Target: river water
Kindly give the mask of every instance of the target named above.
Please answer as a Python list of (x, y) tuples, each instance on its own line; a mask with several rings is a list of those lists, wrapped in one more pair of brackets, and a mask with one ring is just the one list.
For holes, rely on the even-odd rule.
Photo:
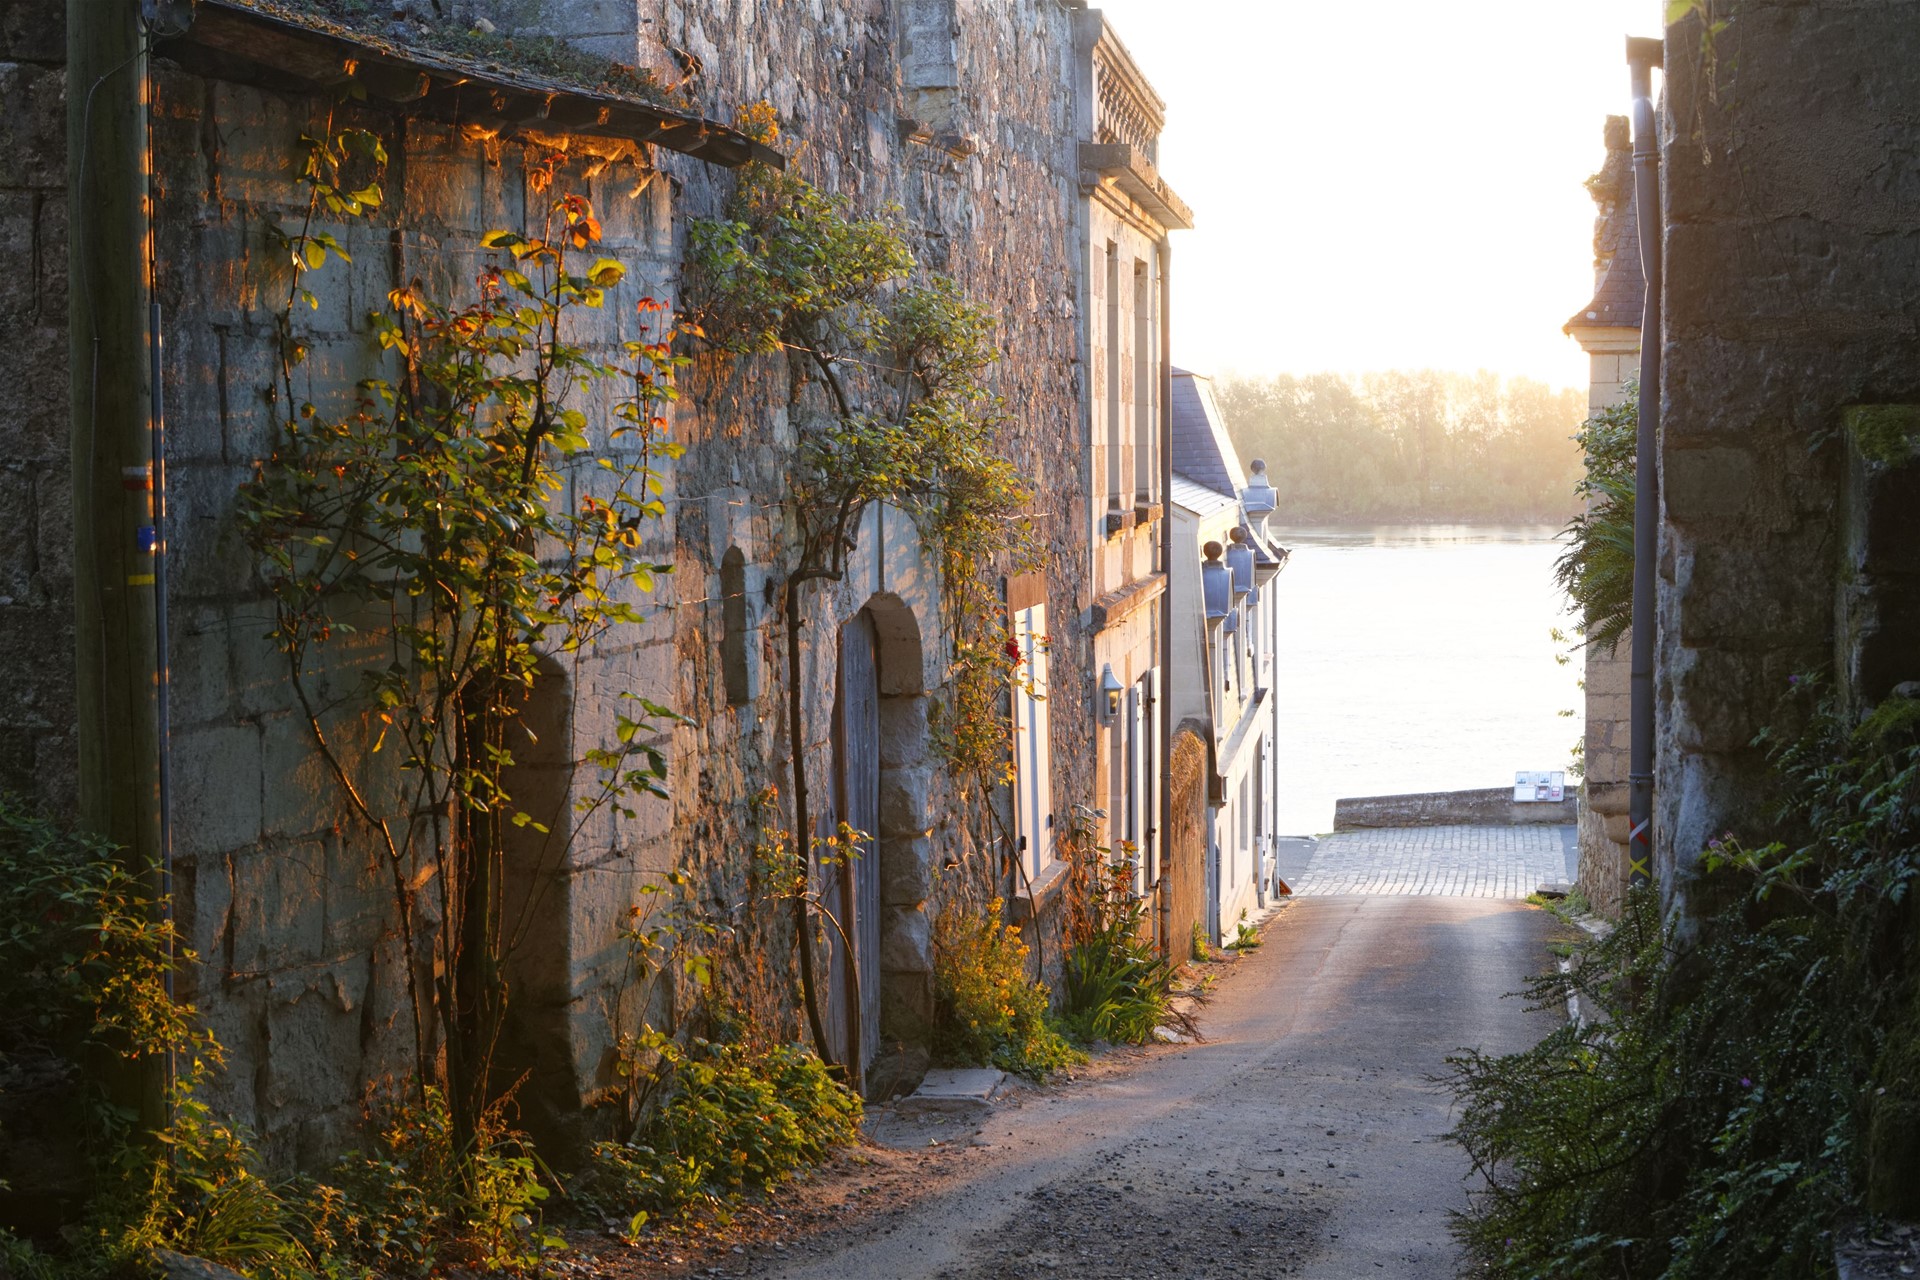
[(1428, 526), (1278, 529), (1278, 541), (1292, 550), (1291, 561), (1273, 584), (1280, 594), (1274, 685), (1280, 725), (1276, 829), (1281, 835), (1328, 832), (1339, 797), (1509, 786), (1516, 771), (1566, 769), (1581, 721), (1557, 713), (1579, 708), (1579, 660), (1558, 664), (1554, 628), (1569, 629), (1565, 598), (1551, 580), (1551, 567), (1560, 550), (1555, 527)]

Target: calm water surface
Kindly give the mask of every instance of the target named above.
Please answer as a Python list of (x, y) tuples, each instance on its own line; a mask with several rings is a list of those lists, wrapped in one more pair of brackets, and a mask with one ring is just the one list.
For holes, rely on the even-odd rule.
[(1388, 526), (1363, 529), (1280, 529), (1279, 541), (1293, 550), (1291, 561), (1273, 584), (1280, 592), (1281, 631), (1276, 648), (1275, 685), (1280, 721), (1277, 831), (1283, 834), (1330, 831), (1335, 800), (1339, 797), (1511, 785), (1516, 769), (1565, 769), (1581, 722), (1557, 713), (1579, 707), (1578, 662), (1559, 665), (1552, 630), (1569, 624), (1564, 596), (1551, 581), (1551, 566), (1560, 549), (1554, 527)]

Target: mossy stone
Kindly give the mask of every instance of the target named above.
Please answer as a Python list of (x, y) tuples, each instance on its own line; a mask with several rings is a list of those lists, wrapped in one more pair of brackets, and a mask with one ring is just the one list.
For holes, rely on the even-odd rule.
[(1861, 405), (1846, 409), (1844, 417), (1846, 431), (1861, 455), (1870, 463), (1888, 466), (1902, 465), (1920, 455), (1920, 405)]

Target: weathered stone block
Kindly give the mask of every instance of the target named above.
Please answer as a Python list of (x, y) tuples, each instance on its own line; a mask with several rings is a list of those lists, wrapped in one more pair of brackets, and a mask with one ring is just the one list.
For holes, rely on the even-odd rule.
[(247, 594), (252, 583), (255, 559), (245, 542), (235, 506), (237, 495), (252, 476), (248, 469), (223, 464), (195, 463), (169, 467), (170, 549), (172, 553), (172, 589), (177, 600)]
[(6, 276), (0, 283), (0, 320), (12, 325), (31, 320), (38, 315), (37, 280), (31, 272), (35, 259), (38, 196), (30, 190), (0, 190), (0, 263), (6, 264)]
[(67, 329), (46, 324), (24, 324), (7, 332), (7, 340), (0, 344), (0, 402), (9, 406), (9, 448), (13, 458), (51, 461), (63, 461), (70, 453), (68, 429)]
[(878, 853), (882, 900), (887, 906), (910, 907), (924, 903), (932, 896), (936, 875), (932, 842), (927, 836), (916, 836), (881, 840)]
[(933, 969), (933, 952), (931, 934), (931, 920), (924, 906), (883, 908), (881, 924), (880, 967), (883, 972), (906, 973), (931, 973)]
[(304, 215), (307, 193), (298, 176), (305, 157), (298, 140), (301, 134), (319, 135), (325, 124), (314, 117), (315, 103), (218, 80), (210, 88), (209, 103), (221, 143), (216, 163), (217, 183), (211, 198)]
[(59, 188), (65, 185), (66, 117), (64, 67), (18, 62), (0, 62), (0, 188)]
[(58, 0), (22, 0), (0, 9), (0, 61), (34, 61), (50, 63), (62, 62), (65, 57), (65, 5)]
[(271, 1048), (265, 1066), (264, 1093), (270, 1126), (278, 1128), (357, 1100), (360, 1051), (358, 1015), (341, 1010), (332, 991), (323, 988), (315, 978), (304, 975), (273, 979), (266, 1016)]
[(173, 740), (174, 837), (182, 852), (213, 853), (250, 846), (260, 838), (262, 827), (262, 757), (260, 732), (256, 726), (216, 723), (175, 732)]
[(889, 838), (899, 838), (924, 832), (930, 826), (930, 811), (928, 801), (930, 770), (922, 768), (883, 769), (880, 777), (879, 834)]
[(1679, 523), (1708, 520), (1725, 520), (1742, 514), (1754, 494), (1755, 466), (1753, 455), (1745, 449), (1717, 448), (1668, 450), (1662, 464), (1662, 498), (1670, 518)]
[(928, 699), (923, 696), (898, 695), (881, 700), (879, 721), (880, 733), (880, 762), (883, 769), (911, 768), (922, 764), (926, 757), (929, 738), (928, 717)]
[(231, 859), (232, 893), (233, 967), (240, 973), (265, 974), (314, 963), (326, 955), (324, 870), (327, 850), (321, 840), (294, 843), (276, 844), (264, 852), (235, 854)]

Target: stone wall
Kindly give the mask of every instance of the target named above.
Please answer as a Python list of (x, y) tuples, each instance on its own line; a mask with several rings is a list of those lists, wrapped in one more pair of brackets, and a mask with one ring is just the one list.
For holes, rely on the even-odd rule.
[[(1707, 838), (1727, 828), (1763, 837), (1766, 761), (1752, 742), (1796, 673), (1852, 664), (1853, 633), (1836, 625), (1836, 591), (1856, 576), (1844, 559), (1849, 407), (1920, 404), (1920, 175), (1912, 156), (1920, 114), (1920, 4), (1912, 0), (1745, 0), (1704, 61), (1697, 18), (1673, 28), (1666, 45), (1664, 432), (1661, 453), (1664, 517), (1659, 568), (1657, 840), (1659, 879), (1680, 893)], [(1911, 647), (1860, 693), (1877, 697), (1892, 678), (1920, 675)]]
[(0, 8), (0, 332), (0, 398), (7, 406), (6, 444), (0, 465), (0, 646), (10, 655), (0, 680), (0, 791), (15, 793), (54, 812), (71, 812), (76, 802), (73, 673), (71, 462), (68, 432), (65, 29), (63, 6), (40, 0)]
[[(267, 228), (291, 225), (305, 208), (295, 177), (299, 134), (324, 130), (331, 102), (193, 75), (156, 63), (156, 209), (172, 435), (177, 893), (183, 927), (202, 964), (182, 984), (232, 1055), (209, 1100), (259, 1133), (277, 1164), (314, 1163), (350, 1139), (366, 1090), (412, 1071), (400, 935), (372, 833), (349, 818), (316, 756), (267, 633), (272, 615), (236, 525), (234, 496), (273, 447), (276, 314), (288, 280)], [(577, 1118), (609, 1097), (614, 1036), (638, 1017), (618, 934), (649, 875), (685, 866), (704, 904), (723, 911), (749, 894), (753, 845), (784, 811), (789, 764), (779, 583), (789, 566), (786, 478), (798, 430), (825, 402), (797, 360), (699, 357), (685, 375), (670, 431), (687, 452), (664, 469), (665, 509), (648, 549), (673, 570), (644, 601), (651, 620), (619, 643), (552, 664), (540, 683), (542, 740), (567, 744), (529, 764), (528, 782), (561, 834), (517, 874), (540, 940), (515, 962), (520, 1000), (504, 1053), (534, 1074), (521, 1100), (556, 1154), (585, 1134)], [(799, 6), (764, 0), (640, 5), (639, 62), (677, 68), (693, 101), (717, 118), (764, 97), (778, 109), (799, 170), (868, 210), (897, 207), (923, 266), (951, 274), (997, 318), (1006, 448), (1033, 480), (1051, 614), (1053, 793), (1060, 811), (1094, 796), (1082, 327), (1073, 11), (1053, 0), (949, 6), (952, 43), (929, 51), (882, 0)], [(0, 378), (26, 413), (0, 479), (8, 550), (0, 613), (19, 655), (0, 699), (0, 770), (58, 811), (72, 803), (71, 586), (66, 574), (68, 466), (61, 323), (64, 106), (56, 0), (35, 0), (0, 17), (0, 303), (14, 323)], [(838, 627), (867, 608), (880, 629), (882, 960), (885, 1029), (910, 1035), (932, 1011), (931, 920), (943, 901), (974, 902), (1011, 888), (979, 788), (947, 777), (930, 740), (927, 704), (946, 676), (938, 582), (906, 517), (871, 511), (844, 581), (809, 593), (802, 679), (814, 795), (829, 797)], [(328, 226), (354, 257), (310, 278), (320, 306), (297, 320), (312, 348), (297, 394), (324, 403), (381, 368), (365, 318), (394, 285), (420, 277), (430, 292), (457, 297), (480, 258), (479, 236), (533, 207), (526, 138), (482, 121), (458, 127), (347, 104), (332, 121), (374, 128), (392, 153), (384, 208), (369, 222)], [(541, 134), (572, 153), (557, 185), (591, 196), (629, 284), (583, 338), (605, 352), (637, 332), (629, 302), (642, 292), (677, 300), (687, 221), (722, 209), (732, 176), (690, 157)], [(688, 718), (668, 735), (671, 800), (645, 804), (637, 817), (570, 818), (569, 762), (607, 740), (628, 692), (663, 702)], [(778, 926), (735, 936), (734, 996), (796, 1035), (791, 937)], [(1053, 897), (1038, 953), (1059, 964), (1060, 894)], [(367, 762), (368, 726), (336, 725), (350, 760)], [(574, 33), (586, 9), (557, 0), (547, 7)], [(445, 20), (415, 5), (414, 24)], [(521, 25), (548, 20), (521, 4)]]
[(1570, 825), (1576, 821), (1576, 798), (1569, 796), (1561, 802), (1518, 802), (1513, 799), (1511, 788), (1491, 788), (1459, 791), (1345, 798), (1336, 801), (1334, 823), (1335, 832), (1362, 829), (1458, 824), (1483, 825)]

